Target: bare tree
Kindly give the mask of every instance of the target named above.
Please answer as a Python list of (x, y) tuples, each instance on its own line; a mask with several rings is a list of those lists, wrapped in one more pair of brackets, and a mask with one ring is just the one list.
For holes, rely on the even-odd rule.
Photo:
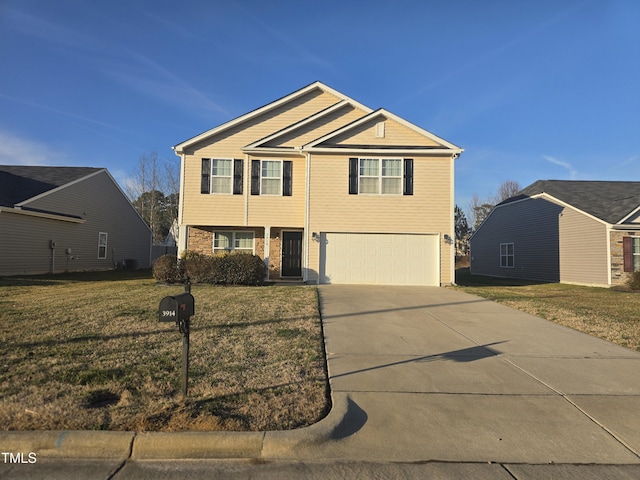
[(506, 180), (499, 186), (498, 191), (496, 198), (496, 204), (497, 204), (511, 197), (516, 195), (521, 189), (519, 182), (512, 180)]
[(134, 206), (152, 230), (154, 244), (162, 242), (166, 236), (175, 218), (177, 219), (179, 183), (176, 165), (160, 159), (155, 151), (140, 156), (136, 169), (133, 175), (133, 179), (127, 187), (127, 192)]
[(475, 193), (469, 203), (469, 212), (473, 230), (476, 230), (484, 220), (490, 213), (494, 206), (511, 197), (516, 195), (521, 189), (521, 188), (518, 182), (514, 180), (507, 180), (502, 182), (498, 188), (498, 193), (494, 195), (490, 195), (486, 198), (482, 199)]

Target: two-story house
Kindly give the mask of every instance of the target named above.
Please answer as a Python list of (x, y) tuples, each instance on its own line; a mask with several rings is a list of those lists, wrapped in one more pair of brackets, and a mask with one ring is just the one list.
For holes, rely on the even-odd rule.
[(418, 285), (452, 284), (454, 277), (454, 162), (462, 149), (383, 109), (374, 110), (317, 81), (286, 96), (174, 146), (175, 153), (181, 157), (180, 232), (179, 251), (190, 250), (206, 253), (237, 251), (251, 252), (264, 258), (271, 279), (301, 279), (307, 282)]

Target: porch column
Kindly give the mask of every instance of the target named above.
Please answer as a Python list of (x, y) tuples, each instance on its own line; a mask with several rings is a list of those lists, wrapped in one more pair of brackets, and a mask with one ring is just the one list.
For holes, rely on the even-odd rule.
[(271, 226), (264, 226), (264, 256), (263, 256), (266, 269), (266, 273), (265, 280), (269, 280), (269, 269), (270, 263), (269, 259), (270, 245), (270, 234)]

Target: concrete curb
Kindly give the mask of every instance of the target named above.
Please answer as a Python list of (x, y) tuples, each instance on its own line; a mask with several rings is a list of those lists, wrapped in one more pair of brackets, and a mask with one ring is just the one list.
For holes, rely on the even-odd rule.
[(130, 456), (132, 444), (136, 432), (99, 431), (5, 431), (0, 433), (0, 445), (3, 451), (7, 452), (36, 453), (37, 457), (103, 459), (126, 459)]
[(287, 458), (294, 451), (304, 446), (318, 445), (332, 438), (334, 434), (344, 422), (349, 405), (347, 395), (341, 394), (333, 397), (332, 408), (328, 415), (316, 424), (296, 430), (260, 432), (150, 432), (84, 431), (10, 431), (0, 432), (0, 444), (2, 451), (9, 452), (36, 453), (38, 458), (67, 458), (135, 460), (167, 460), (174, 459)]

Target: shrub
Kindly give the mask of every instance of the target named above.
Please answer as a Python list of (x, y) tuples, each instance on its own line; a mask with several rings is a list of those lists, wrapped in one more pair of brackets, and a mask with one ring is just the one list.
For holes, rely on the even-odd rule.
[(178, 265), (177, 256), (168, 254), (160, 257), (154, 262), (152, 274), (153, 274), (153, 278), (160, 282), (167, 283), (178, 283), (182, 281), (183, 276)]
[(181, 266), (185, 275), (189, 277), (190, 281), (194, 283), (215, 283), (216, 273), (216, 258), (209, 255), (206, 255), (191, 251), (186, 251), (181, 258)]
[(260, 257), (251, 254), (243, 253), (236, 253), (234, 254), (227, 254), (217, 257), (218, 262), (218, 283), (237, 285), (258, 285), (263, 283), (266, 275), (266, 266)]
[(238, 253), (224, 254), (212, 256), (190, 251), (182, 255), (180, 263), (184, 272), (193, 283), (205, 283), (229, 285), (257, 285), (262, 284), (266, 275), (266, 266), (260, 257), (245, 253)]
[(640, 271), (637, 271), (630, 274), (628, 279), (627, 284), (632, 290), (640, 290)]

